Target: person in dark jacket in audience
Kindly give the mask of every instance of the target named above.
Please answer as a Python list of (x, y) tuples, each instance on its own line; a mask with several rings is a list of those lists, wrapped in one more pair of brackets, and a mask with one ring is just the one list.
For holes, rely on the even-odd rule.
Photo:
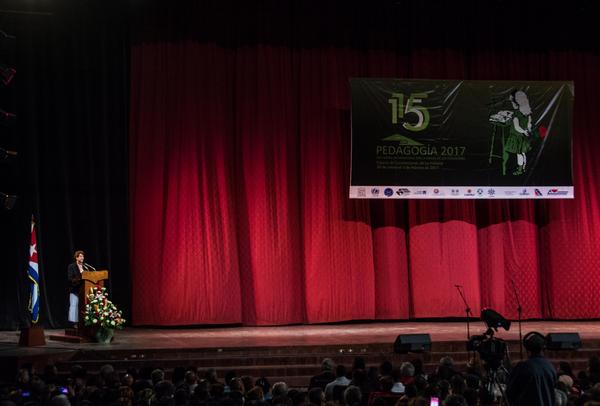
[(555, 369), (551, 363), (544, 357), (543, 350), (545, 343), (545, 339), (543, 335), (535, 332), (531, 332), (524, 337), (523, 342), (525, 348), (528, 354), (528, 359), (517, 364), (510, 375), (506, 391), (506, 395), (511, 406), (529, 405), (547, 405), (551, 406), (555, 404), (555, 387), (557, 380), (557, 374)]
[(319, 387), (323, 390), (325, 390), (326, 385), (336, 379), (335, 372), (335, 364), (333, 360), (329, 358), (325, 358), (322, 362), (321, 367), (321, 372), (311, 378), (309, 385), (309, 389), (316, 387)]

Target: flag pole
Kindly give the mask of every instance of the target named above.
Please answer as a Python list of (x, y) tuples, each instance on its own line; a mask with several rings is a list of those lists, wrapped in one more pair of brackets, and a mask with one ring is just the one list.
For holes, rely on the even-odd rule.
[(43, 326), (36, 324), (39, 320), (40, 308), (40, 297), (41, 291), (39, 287), (39, 283), (40, 279), (39, 274), (38, 251), (36, 231), (34, 218), (32, 214), (31, 225), (31, 229), (29, 253), (29, 258), (27, 274), (31, 284), (30, 296), (28, 309), (31, 315), (31, 321), (30, 326), (21, 328), (21, 332), (19, 342), (19, 346), (41, 346), (46, 344)]

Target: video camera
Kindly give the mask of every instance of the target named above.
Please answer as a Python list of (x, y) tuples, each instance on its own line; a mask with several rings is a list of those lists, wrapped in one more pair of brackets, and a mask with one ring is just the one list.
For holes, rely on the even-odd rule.
[(499, 368), (503, 360), (507, 354), (508, 348), (507, 344), (504, 340), (494, 337), (494, 332), (498, 330), (498, 327), (501, 327), (508, 331), (511, 323), (498, 313), (491, 309), (483, 309), (481, 313), (481, 318), (486, 324), (488, 328), (484, 334), (471, 336), (467, 344), (467, 351), (477, 351), (484, 362), (487, 368), (495, 370)]

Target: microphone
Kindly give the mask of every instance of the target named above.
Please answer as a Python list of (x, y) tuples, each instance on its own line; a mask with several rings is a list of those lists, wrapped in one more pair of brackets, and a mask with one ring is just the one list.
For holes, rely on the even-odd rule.
[(456, 288), (462, 287), (462, 285), (454, 285), (454, 287), (458, 287)]
[(94, 271), (96, 271), (96, 269), (92, 266), (86, 263), (83, 263), (83, 265), (90, 268)]

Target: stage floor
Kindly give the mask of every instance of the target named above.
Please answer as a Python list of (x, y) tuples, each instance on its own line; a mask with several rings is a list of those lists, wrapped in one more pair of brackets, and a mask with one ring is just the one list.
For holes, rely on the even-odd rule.
[[(360, 323), (266, 327), (137, 328), (129, 327), (116, 332), (115, 340), (110, 346), (112, 350), (145, 349), (172, 349), (280, 347), (373, 344), (393, 343), (396, 337), (401, 334), (429, 333), (433, 342), (466, 341), (466, 322), (373, 322), (371, 323)], [(49, 335), (63, 334), (65, 330), (46, 330), (47, 345), (43, 347), (31, 348), (18, 348), (19, 331), (0, 331), (0, 353), (3, 355), (19, 353), (35, 353), (49, 350), (54, 351), (92, 349), (100, 350), (102, 345), (94, 343), (70, 343), (47, 339)], [(600, 339), (600, 321), (529, 321), (522, 324), (523, 335), (530, 331), (536, 331), (546, 334), (552, 332), (578, 332), (583, 340)], [(500, 330), (495, 336), (509, 341), (518, 340), (519, 334), (518, 324), (513, 322), (510, 331)], [(470, 323), (471, 334), (482, 334), (485, 330), (484, 324), (478, 321)]]
[[(319, 372), (322, 359), (329, 356), (337, 363), (351, 365), (355, 356), (362, 356), (370, 366), (376, 366), (386, 359), (398, 365), (417, 354), (396, 354), (392, 348), (397, 336), (403, 334), (430, 334), (432, 342), (431, 350), (420, 355), (428, 371), (435, 368), (441, 356), (451, 355), (459, 368), (464, 368), (470, 356), (466, 349), (466, 323), (462, 322), (376, 322), (268, 327), (243, 327), (239, 326), (180, 328), (127, 328), (116, 333), (112, 344), (78, 343), (50, 340), (50, 336), (64, 334), (64, 330), (46, 330), (46, 345), (38, 347), (18, 347), (19, 331), (0, 331), (0, 381), (12, 382), (20, 366), (30, 363), (39, 369), (49, 364), (55, 364), (61, 373), (66, 375), (74, 364), (82, 365), (89, 371), (98, 371), (102, 365), (109, 363), (121, 372), (130, 367), (138, 368), (159, 366), (167, 371), (177, 367), (215, 368), (221, 377), (229, 370), (234, 370), (243, 375), (265, 376), (274, 383), (282, 379), (293, 387), (305, 388), (311, 376)], [(523, 323), (523, 332), (536, 331), (546, 334), (552, 332), (576, 332), (580, 334), (583, 346), (580, 350), (549, 354), (553, 363), (568, 358), (575, 370), (585, 370), (590, 356), (600, 356), (600, 321), (529, 321)], [(518, 324), (514, 323), (509, 331), (499, 331), (496, 336), (509, 342), (511, 360), (520, 358)], [(482, 334), (486, 330), (482, 322), (474, 322), (470, 324), (471, 334)]]

